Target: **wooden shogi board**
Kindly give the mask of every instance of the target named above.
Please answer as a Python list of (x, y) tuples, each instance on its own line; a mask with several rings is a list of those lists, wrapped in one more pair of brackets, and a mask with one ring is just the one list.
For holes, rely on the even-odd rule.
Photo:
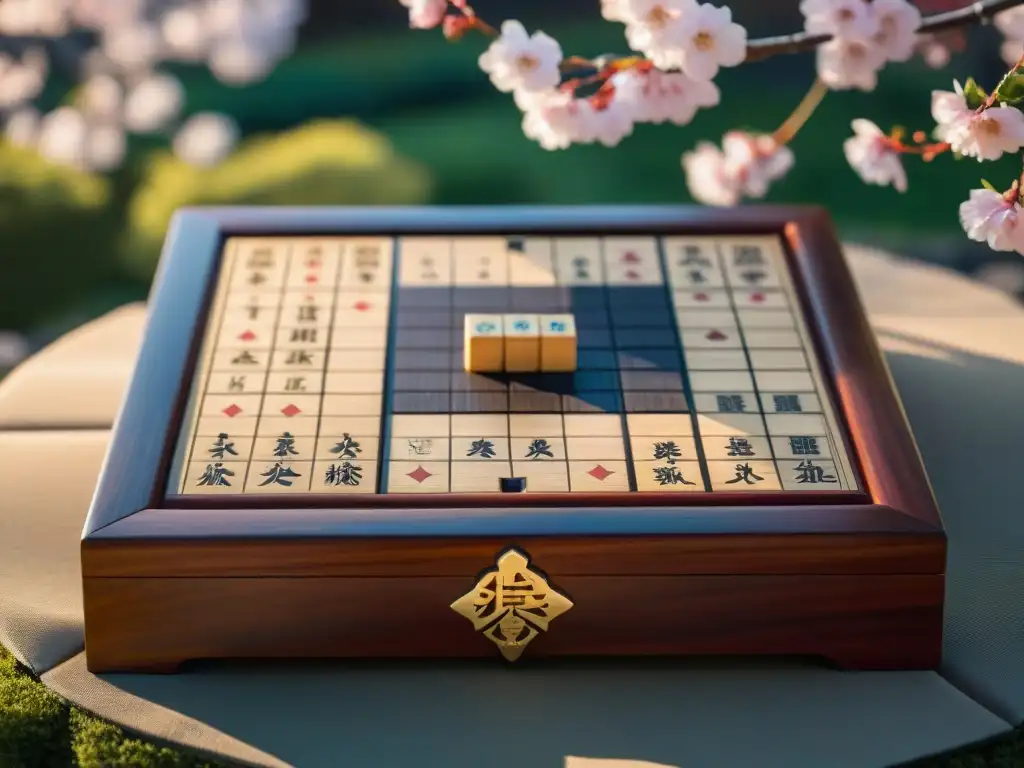
[[(945, 550), (942, 525), (908, 427), (825, 215), (814, 210), (762, 208), (722, 210), (628, 209), (200, 210), (179, 214), (168, 240), (139, 361), (82, 540), (88, 659), (91, 670), (172, 670), (185, 661), (208, 658), (505, 656), (700, 654), (815, 655), (850, 668), (932, 668), (940, 659)], [(471, 373), (464, 367), (464, 319), (480, 313), (572, 316), (578, 343), (575, 372)]]

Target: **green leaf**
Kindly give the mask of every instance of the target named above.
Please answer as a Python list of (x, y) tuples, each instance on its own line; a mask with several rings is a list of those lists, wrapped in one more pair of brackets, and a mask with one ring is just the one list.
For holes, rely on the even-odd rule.
[(998, 193), (994, 186), (988, 181), (982, 178), (981, 182), (984, 188), (990, 191)]
[(1024, 99), (1024, 73), (1013, 73), (1006, 76), (996, 89), (996, 96), (998, 101), (1005, 104), (1014, 104), (1018, 103)]
[(968, 78), (963, 88), (964, 94), (968, 108), (974, 110), (981, 106), (988, 99), (988, 94), (977, 84), (973, 78)]

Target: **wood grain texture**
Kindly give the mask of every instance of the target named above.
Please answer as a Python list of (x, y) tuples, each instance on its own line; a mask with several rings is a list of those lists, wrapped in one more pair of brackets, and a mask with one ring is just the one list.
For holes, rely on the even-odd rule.
[[(506, 545), (522, 546), (577, 605), (529, 648), (526, 656), (613, 654), (818, 654), (851, 668), (934, 668), (939, 661), (946, 543), (938, 510), (905, 417), (826, 214), (818, 209), (761, 207), (728, 210), (670, 207), (616, 208), (200, 209), (176, 215), (153, 292), (146, 336), (85, 528), (82, 545), (87, 646), (90, 670), (169, 670), (188, 658), (340, 656), (495, 656), (497, 651), (448, 607)], [(864, 492), (787, 493), (475, 494), (189, 498), (165, 495), (167, 474), (189, 388), (222, 243), (231, 235), (494, 234), (542, 235), (774, 235), (782, 238), (799, 297)], [(450, 352), (403, 350), (395, 371), (449, 370)], [(609, 352), (580, 351), (581, 368), (614, 369)], [(444, 396), (475, 400), (492, 393), (458, 391)]]
[[(942, 575), (736, 576), (680, 577), (564, 576), (553, 583), (574, 601), (574, 607), (531, 644), (525, 658), (572, 655), (819, 655), (849, 669), (930, 669), (939, 664), (941, 651)], [(202, 578), (144, 579), (86, 578), (85, 606), (95, 620), (86, 627), (86, 661), (91, 672), (174, 671), (180, 663), (194, 659), (388, 657), (498, 657), (496, 648), (449, 608), (450, 603), (473, 587), (474, 577), (426, 578)]]
[(876, 503), (888, 505), (942, 529), (941, 517), (920, 456), (892, 378), (870, 326), (827, 214), (821, 212), (807, 220), (788, 224), (784, 231), (799, 291), (806, 305), (804, 310), (814, 322), (812, 329), (819, 355), (827, 368), (827, 379), (840, 406), (840, 418), (844, 418), (868, 489)]
[(808, 535), (737, 535), (555, 536), (521, 535), (516, 536), (432, 537), (422, 536), (368, 537), (325, 535), (315, 538), (285, 538), (278, 535), (247, 538), (213, 537), (150, 536), (145, 539), (110, 539), (92, 542), (83, 552), (83, 574), (87, 577), (181, 577), (336, 576), (447, 576), (473, 574), (492, 563), (496, 554), (509, 545), (530, 553), (539, 567), (558, 575), (622, 575), (766, 574), (941, 573), (945, 562), (940, 536), (907, 533), (850, 535), (845, 533)]
[(206, 322), (205, 316), (212, 293), (221, 246), (220, 228), (215, 220), (202, 215), (178, 215), (173, 218), (148, 303), (149, 315), (136, 366), (112, 432), (111, 441), (85, 525), (84, 536), (154, 504), (163, 493), (177, 431)]

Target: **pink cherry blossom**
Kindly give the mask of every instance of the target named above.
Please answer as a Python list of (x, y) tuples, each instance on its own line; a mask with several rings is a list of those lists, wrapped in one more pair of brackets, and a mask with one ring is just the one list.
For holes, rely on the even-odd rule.
[(700, 142), (693, 151), (686, 153), (682, 156), (682, 164), (685, 174), (689, 191), (695, 200), (710, 206), (727, 207), (736, 205), (742, 199), (741, 187), (737, 178), (728, 171), (725, 154), (716, 146), (709, 142)]
[(880, 21), (873, 13), (867, 0), (803, 0), (800, 5), (800, 10), (805, 18), (805, 30), (812, 34), (828, 34), (840, 38), (862, 40), (867, 40), (877, 33)]
[(626, 25), (626, 36), (629, 47), (647, 56), (658, 68), (669, 69), (681, 67), (683, 62), (683, 29), (681, 25), (683, 18), (696, 12), (698, 6), (696, 0), (621, 0), (619, 13)]
[(717, 106), (720, 100), (720, 91), (712, 81), (693, 80), (681, 72), (666, 73), (656, 69), (645, 72), (630, 70), (616, 74), (610, 81), (616, 87), (615, 100), (621, 100), (630, 107), (635, 122), (659, 124), (667, 121), (680, 126), (691, 123), (698, 109)]
[(723, 206), (734, 206), (743, 198), (762, 198), (767, 192), (771, 183), (783, 177), (793, 165), (795, 159), (788, 147), (778, 144), (771, 135), (754, 135), (739, 131), (731, 131), (723, 137), (721, 150), (707, 142), (700, 142), (694, 151), (684, 154), (681, 160), (693, 198), (708, 205)]
[(948, 142), (953, 151), (966, 156), (975, 157), (980, 161), (997, 159), (1005, 153), (1017, 152), (1024, 144), (1024, 114), (1014, 107), (1001, 105), (979, 111), (970, 109), (959, 84), (955, 83), (955, 92), (934, 91), (932, 95), (932, 116), (937, 121), (936, 135), (939, 139)]
[(502, 23), (501, 34), (479, 58), (479, 66), (487, 73), (498, 90), (508, 92), (519, 90), (540, 91), (557, 86), (561, 78), (559, 67), (562, 57), (561, 47), (553, 38), (539, 31), (530, 36), (521, 23), (513, 20)]
[(741, 181), (741, 188), (745, 197), (762, 198), (767, 192), (771, 183), (783, 177), (793, 166), (794, 158), (790, 149), (783, 145), (779, 145), (771, 135), (754, 135), (739, 131), (729, 131), (723, 138), (723, 151), (725, 152), (727, 168)]
[(536, 141), (545, 149), (550, 150), (564, 149), (571, 145), (584, 130), (584, 124), (588, 116), (571, 93), (552, 89), (551, 91), (531, 93), (520, 91), (514, 93), (515, 101), (523, 113), (522, 128), (527, 137)]
[(1007, 65), (1014, 65), (1024, 54), (1024, 42), (1017, 39), (1008, 38), (1000, 45), (1000, 55)]
[(1016, 40), (1024, 40), (1024, 6), (1016, 6), (1000, 13), (996, 15), (993, 19), (994, 24), (1007, 39)]
[(747, 45), (747, 34), (745, 28), (733, 21), (730, 9), (726, 7), (716, 7), (710, 4), (702, 4), (683, 13), (679, 23), (680, 42), (682, 50), (682, 70), (693, 80), (711, 80), (716, 76), (720, 67), (735, 67), (746, 59)]
[(448, 0), (399, 0), (409, 11), (410, 27), (418, 29), (433, 29), (442, 23), (448, 9)]
[(817, 60), (819, 78), (833, 90), (842, 90), (857, 89), (865, 91), (873, 91), (877, 85), (878, 73), (885, 63), (885, 50), (869, 41), (854, 39), (836, 38), (818, 48)]
[(901, 62), (908, 61), (913, 55), (917, 42), (917, 32), (922, 20), (920, 11), (907, 0), (873, 0), (871, 7), (872, 15), (878, 20), (878, 30), (872, 37), (872, 41), (881, 48), (889, 61)]
[(969, 199), (961, 204), (959, 210), (960, 221), (969, 238), (974, 241), (985, 242), (995, 251), (1021, 251), (1024, 246), (1024, 226), (1022, 226), (1022, 212), (1015, 193), (1008, 201), (1006, 195), (987, 189), (976, 189), (971, 191)]
[(634, 124), (632, 112), (627, 101), (613, 97), (599, 107), (592, 100), (577, 98), (570, 92), (552, 89), (546, 92), (531, 93), (525, 92), (515, 92), (515, 101), (523, 112), (522, 128), (526, 136), (538, 142), (544, 149), (553, 150), (564, 149), (573, 144), (587, 144), (596, 142), (610, 147), (616, 145), (632, 132)]
[(952, 56), (950, 48), (938, 35), (918, 35), (918, 39), (914, 49), (921, 55), (927, 66), (933, 69), (941, 69), (948, 65)]
[(624, 0), (601, 0), (601, 11), (603, 18), (609, 21), (616, 22), (625, 22), (628, 18)]
[(907, 177), (899, 154), (893, 147), (892, 142), (877, 125), (867, 119), (858, 119), (851, 122), (855, 134), (843, 143), (844, 153), (848, 162), (865, 183), (887, 186), (891, 185), (901, 193), (907, 191)]
[(597, 142), (607, 147), (614, 147), (633, 132), (635, 123), (632, 112), (626, 103), (612, 98), (608, 103), (600, 107), (596, 107), (591, 101), (588, 105), (589, 113), (583, 122), (587, 129), (581, 135), (581, 143)]

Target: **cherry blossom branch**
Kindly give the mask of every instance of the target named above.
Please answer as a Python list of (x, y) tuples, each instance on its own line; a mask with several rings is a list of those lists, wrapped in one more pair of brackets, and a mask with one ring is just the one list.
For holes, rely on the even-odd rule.
[[(680, 158), (693, 199), (711, 206), (733, 206), (745, 199), (764, 198), (772, 184), (785, 176), (795, 161), (789, 143), (805, 125), (830, 90), (872, 92), (877, 86), (879, 72), (892, 62), (905, 62), (938, 33), (992, 20), (1003, 34), (1002, 57), (1015, 63), (990, 93), (970, 78), (950, 91), (933, 91), (930, 98), (935, 131), (892, 129), (888, 134), (867, 118), (852, 121), (853, 134), (842, 145), (847, 162), (865, 183), (907, 191), (908, 185), (903, 160), (912, 155), (928, 163), (942, 153), (990, 161), (1024, 148), (1024, 0), (979, 0), (964, 8), (924, 16), (911, 0), (807, 0), (800, 5), (805, 31), (787, 36), (750, 39), (726, 6), (699, 0), (601, 0), (603, 18), (623, 24), (631, 54), (588, 57), (565, 55), (557, 41), (539, 31), (529, 34), (519, 21), (505, 21), (498, 30), (477, 17), (467, 0), (398, 0), (409, 9), (411, 26), (424, 29), (441, 27), (450, 40), (474, 30), (493, 40), (478, 62), (498, 90), (512, 95), (522, 114), (523, 133), (549, 152), (592, 142), (614, 147), (642, 123), (688, 125), (698, 110), (718, 106), (721, 97), (715, 78), (719, 70), (784, 54), (817, 51), (816, 79), (797, 106), (772, 134), (729, 130), (719, 145), (703, 140)], [(985, 180), (960, 207), (960, 222), (971, 240), (986, 241), (994, 250), (1024, 252), (1024, 170), (1007, 191), (999, 191)]]
[(774, 133), (772, 137), (777, 145), (781, 146), (786, 144), (794, 138), (797, 133), (813, 114), (829, 90), (828, 86), (820, 79), (816, 79), (811, 88), (791, 114)]
[[(919, 35), (930, 34), (986, 22), (999, 13), (1022, 4), (1024, 0), (979, 0), (964, 8), (932, 15), (923, 19), (917, 31)], [(814, 34), (801, 32), (788, 35), (753, 39), (747, 43), (746, 63), (761, 61), (776, 55), (800, 53), (810, 51), (832, 40), (833, 36), (829, 34)], [(491, 37), (499, 35), (496, 28), (482, 20), (471, 7), (461, 2), (451, 2), (456, 14), (446, 17), (444, 32), (449, 39), (456, 39), (472, 29)], [(562, 61), (560, 67), (564, 73), (582, 69), (603, 69), (621, 62), (631, 62), (644, 61), (643, 57), (613, 55), (609, 54), (593, 60), (580, 56), (569, 56)], [(616, 69), (626, 68), (620, 65)]]
[[(1020, 5), (1024, 0), (980, 0), (964, 8), (933, 15), (925, 18), (918, 29), (918, 34), (928, 34), (984, 22), (1001, 12)], [(812, 35), (804, 32), (789, 35), (751, 40), (748, 44), (746, 62), (760, 61), (775, 55), (805, 52), (812, 50), (832, 39), (832, 35), (824, 34)]]

